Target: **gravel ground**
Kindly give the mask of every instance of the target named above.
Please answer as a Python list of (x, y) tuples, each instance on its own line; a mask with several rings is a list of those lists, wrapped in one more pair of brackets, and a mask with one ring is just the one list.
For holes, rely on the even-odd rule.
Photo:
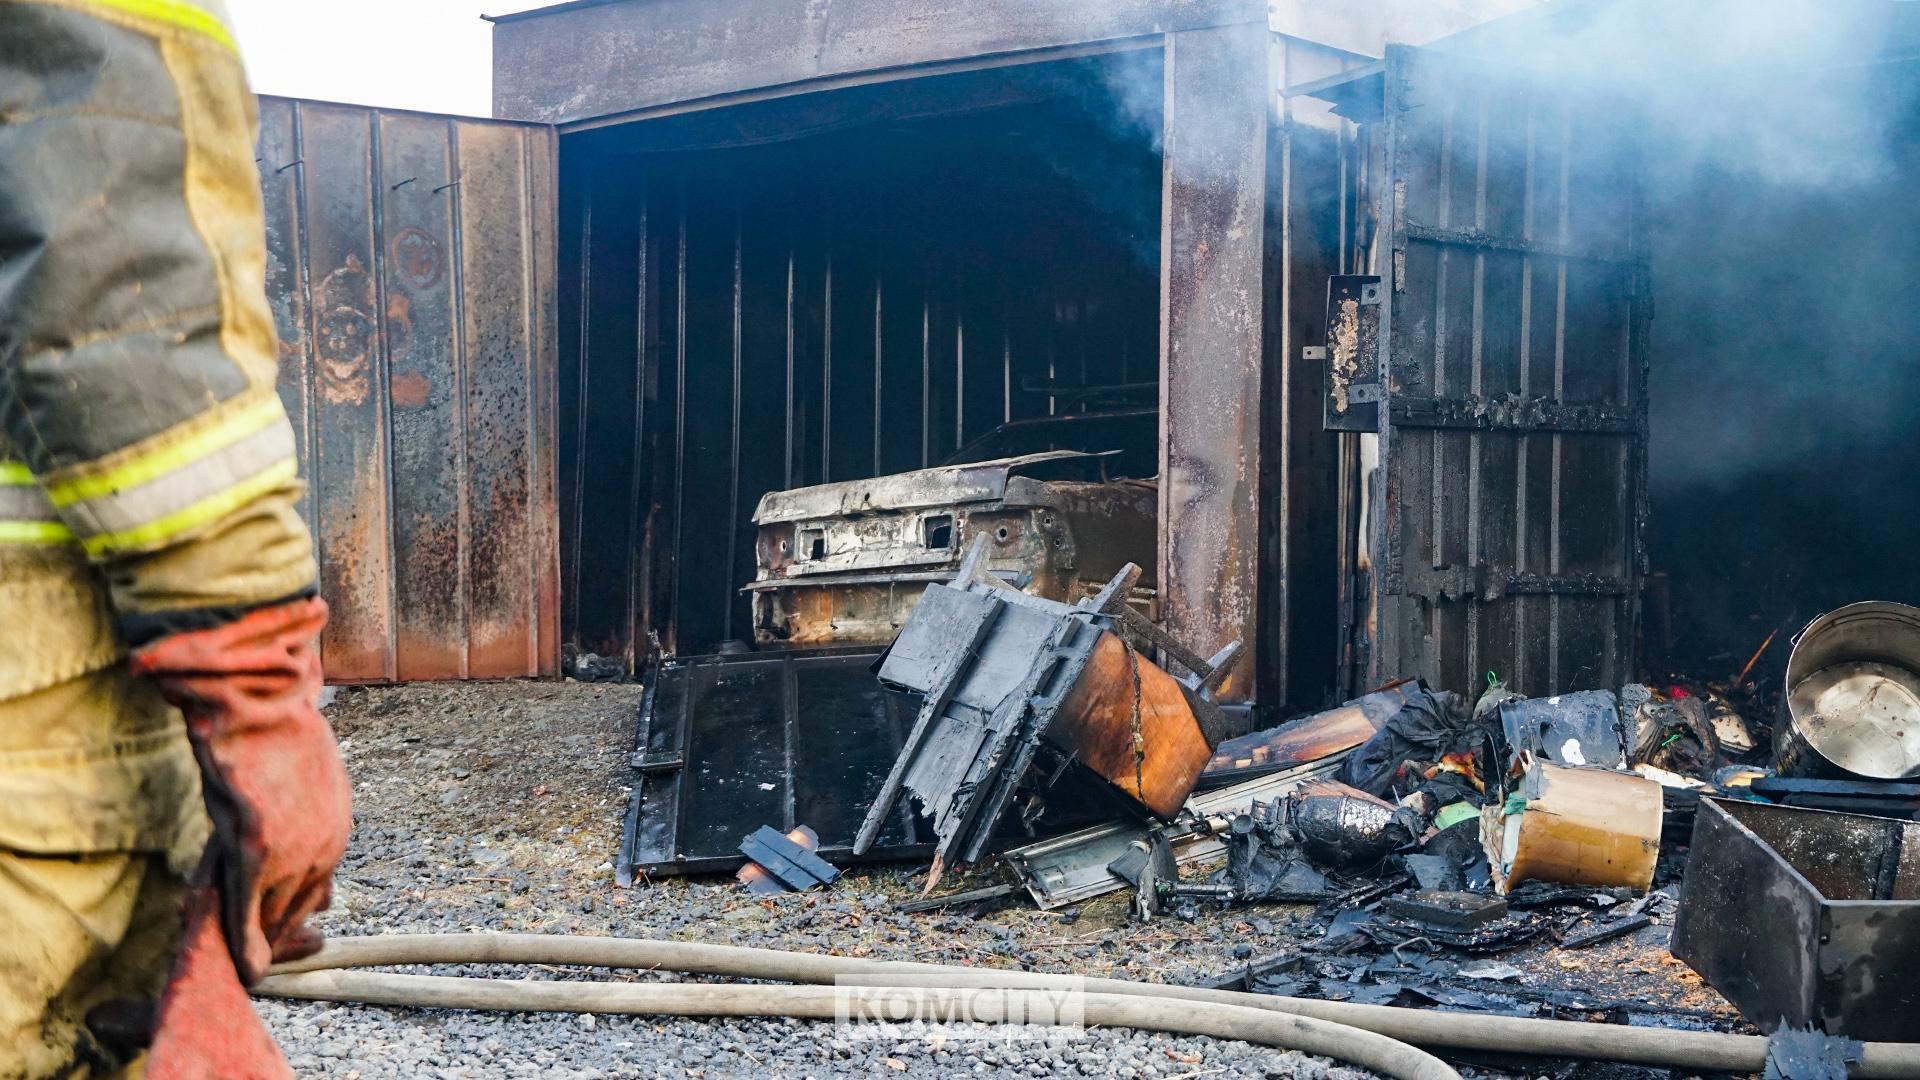
[[(496, 683), (431, 685), (343, 691), (329, 710), (356, 785), (355, 829), (323, 927), (333, 935), (484, 930), (649, 937), (1175, 981), (1231, 967), (1237, 958), (1273, 952), (1289, 941), (1284, 913), (1218, 913), (1191, 924), (1166, 919), (1147, 928), (1129, 926), (1117, 897), (1052, 915), (1016, 905), (983, 916), (893, 914), (889, 905), (918, 890), (906, 869), (848, 873), (830, 892), (751, 899), (725, 879), (668, 880), (621, 891), (612, 882), (638, 687), (608, 684)], [(967, 1076), (1284, 1077), (1305, 1080), (1361, 1080), (1366, 1074), (1311, 1057), (1227, 1042), (1094, 1028), (1077, 1039), (1048, 1043), (961, 1040), (892, 1042), (839, 1038), (832, 1024), (798, 1021), (717, 1021), (407, 1010), (261, 1000), (257, 1006), (301, 1077), (497, 1077)], [(529, 978), (580, 978), (578, 970), (443, 971)]]

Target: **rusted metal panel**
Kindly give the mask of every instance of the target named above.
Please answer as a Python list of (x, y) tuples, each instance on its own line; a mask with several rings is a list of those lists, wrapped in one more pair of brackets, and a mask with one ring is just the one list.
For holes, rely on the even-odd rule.
[[(265, 288), (278, 334), (278, 389), (301, 447), (310, 446), (314, 404), (307, 358), (311, 351), (304, 236), (299, 228), (300, 160), (293, 110), (274, 99), (261, 100), (258, 164), (261, 177), (266, 238)], [(304, 485), (297, 508), (318, 542), (316, 519), (313, 509), (313, 486)]]
[(1373, 678), (1419, 676), (1446, 685), (1473, 686), (1491, 669), (1529, 695), (1619, 684), (1632, 674), (1645, 515), (1646, 307), (1634, 139), (1609, 104), (1548, 92), (1524, 77), (1424, 51), (1394, 47), (1386, 60), (1381, 179), (1373, 184), (1374, 214), (1388, 238), (1377, 264), (1386, 284), (1384, 396), (1371, 548), (1379, 608)]
[(378, 120), (380, 232), (382, 248), (393, 516), (394, 632), (395, 677), (403, 680), (456, 678), (462, 675), (465, 647), (463, 599), (466, 555), (462, 543), (462, 473), (467, 451), (463, 434), (456, 280), (461, 276), (448, 264), (457, 251), (452, 230), (456, 191), (445, 186), (453, 176), (448, 125), (439, 118), (400, 114)]
[(1237, 26), (1168, 34), (1165, 47), (1166, 89), (1161, 278), (1161, 613), (1171, 633), (1206, 653), (1238, 638), (1246, 645), (1242, 660), (1221, 691), (1223, 700), (1244, 701), (1252, 698), (1256, 634), (1262, 395), (1264, 233), (1269, 122), (1268, 41), (1264, 26)]
[(555, 141), (551, 128), (263, 97), (260, 154), (266, 203), (270, 298), (283, 351), (280, 387), (295, 423), (310, 489), (305, 508), (316, 536), (322, 591), (334, 609), (321, 649), (328, 677), (341, 682), (554, 674), (558, 669), (556, 527), (553, 503), (552, 193)]
[(384, 318), (378, 278), (373, 126), (367, 109), (275, 103), (291, 113), (297, 157), (272, 167), (296, 175), (298, 216), (293, 226), (270, 229), (269, 236), (300, 234), (308, 294), (311, 353), (301, 356), (314, 407), (304, 472), (313, 488), (312, 511), (319, 544), (321, 590), (334, 609), (322, 642), (324, 663), (333, 679), (363, 681), (395, 678), (391, 509), (389, 480)]
[(499, 18), (494, 29), (494, 115), (557, 124), (808, 81), (842, 79), (870, 72), (897, 78), (904, 67), (958, 60), (980, 65), (1009, 54), (1231, 24), (1265, 27), (1266, 5), (1255, 0), (855, 0), (820, 0), (804, 4), (769, 4), (759, 0), (627, 0), (623, 2), (570, 5)]
[[(558, 517), (556, 512), (555, 331), (555, 142), (549, 132), (501, 125), (461, 125), (454, 130), (459, 188), (457, 231), (461, 264), (467, 435), (470, 448), (465, 487), (469, 527), (468, 674), (473, 677), (501, 677), (529, 673), (554, 674), (558, 639)], [(467, 177), (517, 177), (518, 183), (468, 184)]]

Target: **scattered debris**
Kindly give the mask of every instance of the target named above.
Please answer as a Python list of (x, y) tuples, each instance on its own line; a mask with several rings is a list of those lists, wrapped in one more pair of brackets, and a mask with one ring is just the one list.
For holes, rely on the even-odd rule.
[(1543, 698), (1511, 700), (1497, 708), (1506, 741), (1515, 754), (1526, 753), (1534, 758), (1565, 766), (1619, 767), (1626, 759), (1626, 743), (1622, 728), (1620, 701), (1611, 690), (1591, 690)]
[(1762, 1080), (1847, 1080), (1850, 1065), (1860, 1063), (1863, 1057), (1863, 1046), (1859, 1041), (1822, 1032), (1810, 1027), (1798, 1028), (1783, 1023), (1770, 1037)]
[(750, 861), (737, 872), (736, 879), (754, 893), (798, 891), (829, 885), (839, 877), (841, 872), (815, 854), (820, 840), (811, 828), (800, 826), (785, 835), (765, 825), (741, 840), (739, 850)]
[(1480, 960), (1463, 965), (1456, 973), (1460, 978), (1481, 980), (1502, 981), (1519, 980), (1525, 973), (1513, 964), (1489, 960)]
[[(1051, 910), (1125, 888), (1126, 883), (1108, 871), (1108, 865), (1131, 845), (1145, 839), (1154, 827), (1128, 820), (1118, 820), (1009, 850), (1004, 857), (1042, 910)], [(1159, 829), (1165, 834), (1178, 866), (1193, 866), (1219, 857), (1226, 851), (1225, 836), (1238, 816), (1249, 814), (1257, 802), (1277, 802), (1309, 781), (1331, 777), (1350, 751), (1332, 755), (1326, 759), (1192, 796), (1176, 821)]]
[(1403, 896), (1388, 897), (1383, 902), (1384, 909), (1400, 917), (1457, 930), (1478, 929), (1508, 916), (1508, 905), (1504, 899), (1479, 893), (1460, 891), (1423, 890)]
[[(821, 855), (932, 851), (929, 892), (952, 862), (972, 862), (1013, 836), (1042, 836), (1005, 852), (1017, 880), (897, 905), (902, 914), (995, 905), (1024, 890), (1043, 911), (1129, 888), (1135, 917), (1195, 919), (1201, 905), (1307, 904), (1324, 929), (1305, 955), (1248, 966), (1236, 981), (1263, 990), (1362, 1002), (1687, 1026), (1705, 1019), (1574, 990), (1533, 987), (1508, 956), (1526, 948), (1572, 955), (1623, 940), (1661, 948), (1656, 930), (1675, 919), (1674, 949), (1758, 1025), (1813, 1023), (1861, 1037), (1895, 1037), (1889, 1017), (1912, 1014), (1920, 995), (1893, 974), (1920, 965), (1920, 847), (1919, 782), (1842, 776), (1827, 757), (1852, 747), (1884, 760), (1901, 725), (1840, 740), (1830, 724), (1840, 685), (1865, 678), (1898, 705), (1906, 689), (1885, 659), (1799, 686), (1827, 709), (1782, 737), (1782, 776), (1760, 764), (1770, 730), (1750, 689), (1669, 680), (1526, 699), (1492, 678), (1471, 711), (1459, 696), (1407, 680), (1252, 736), (1222, 740), (1229, 722), (1210, 694), (1236, 650), (1202, 661), (1134, 610), (1136, 567), (1125, 567), (1095, 595), (1072, 605), (1019, 592), (985, 562), (989, 540), (977, 536), (952, 584), (931, 584), (884, 654), (813, 655), (803, 650), (710, 659), (658, 675), (649, 694), (634, 833), (656, 846), (672, 835), (679, 866), (713, 854), (689, 843), (748, 811), (723, 795), (808, 791), (831, 831), (824, 846), (807, 831), (761, 827), (740, 846), (754, 861), (739, 876), (758, 891), (819, 887), (839, 873)], [(739, 721), (766, 713), (766, 690), (728, 698), (735, 680), (834, 693), (871, 727), (851, 746), (840, 722), (841, 788), (811, 788), (787, 752), (756, 755)], [(798, 705), (782, 698), (763, 722), (796, 747)], [(1821, 1075), (1805, 1056), (1820, 1046), (1788, 1060), (1780, 1076)], [(690, 747), (726, 767), (689, 769)], [(1076, 813), (1093, 824), (1048, 838)], [(1687, 899), (1672, 913), (1675, 884), (1684, 868)], [(1801, 940), (1800, 926), (1829, 927), (1819, 942)], [(1813, 815), (1812, 824), (1781, 825), (1780, 814)], [(760, 760), (784, 770), (754, 781)], [(1796, 775), (1818, 756), (1825, 773)]]
[(1633, 685), (1622, 689), (1621, 704), (1626, 715), (1627, 729), (1631, 733), (1628, 762), (1649, 778), (1705, 776), (1721, 763), (1721, 746), (1705, 700), (1675, 687), (1664, 693), (1645, 685)]
[(1701, 799), (1670, 948), (1763, 1031), (1780, 1025), (1813, 1026), (1865, 1040), (1911, 1039), (1914, 1016), (1920, 1016), (1920, 981), (1911, 976), (1920, 965), (1920, 825), (1879, 818), (1724, 799)]
[(1561, 941), (1561, 948), (1569, 950), (1578, 950), (1618, 938), (1653, 925), (1651, 917), (1643, 914), (1636, 914), (1628, 917), (1609, 921), (1584, 932), (1568, 936)]
[(1011, 884), (997, 884), (990, 886), (938, 896), (922, 898), (893, 905), (893, 911), (905, 914), (920, 913), (951, 908), (991, 904), (1015, 895), (1020, 891), (1019, 886)]

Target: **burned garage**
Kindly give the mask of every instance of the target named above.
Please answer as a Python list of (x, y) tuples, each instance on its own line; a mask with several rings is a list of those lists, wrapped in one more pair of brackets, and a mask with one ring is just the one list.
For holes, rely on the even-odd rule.
[[(462, 119), (270, 97), (262, 108), (270, 283), (322, 570), (328, 677), (340, 685), (561, 677), (567, 693), (622, 694), (595, 874), (648, 934), (655, 904), (706, 902), (839, 926), (775, 960), (699, 952), (741, 936), (430, 952), (440, 962), (600, 963), (792, 982), (951, 976), (959, 964), (1010, 996), (1055, 971), (1088, 975), (1089, 1024), (1130, 1024), (1126, 994), (1239, 1017), (1137, 1025), (1313, 1051), (1387, 1075), (1584, 1074), (1574, 1058), (1672, 1074), (1918, 1076), (1920, 825), (1920, 581), (1901, 542), (1920, 509), (1912, 472), (1920, 330), (1898, 301), (1919, 266), (1907, 193), (1920, 173), (1920, 4), (1884, 3), (1660, 6), (1632, 0), (1335, 5), (1289, 0), (828, 1), (579, 0), (493, 19), (494, 119)], [(723, 1016), (635, 985), (617, 1008), (554, 991), (529, 1009)], [(285, 996), (347, 1001), (318, 960), (268, 986)], [(1277, 1014), (1367, 1032), (1393, 1045), (1274, 1035)], [(399, 963), (416, 954), (347, 941), (341, 965)], [(407, 694), (404, 687), (343, 691), (347, 715)], [(453, 987), (428, 1005), (507, 1003)]]

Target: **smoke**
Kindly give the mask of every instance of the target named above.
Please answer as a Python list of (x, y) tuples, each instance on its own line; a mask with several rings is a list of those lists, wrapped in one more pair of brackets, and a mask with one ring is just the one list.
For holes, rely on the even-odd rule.
[(1559, 0), (1440, 42), (1434, 47), (1538, 69), (1559, 89), (1602, 96), (1634, 111), (1650, 154), (1647, 173), (1656, 188), (1706, 166), (1788, 187), (1825, 187), (1871, 182), (1889, 169), (1887, 136), (1894, 122), (1877, 102), (1882, 74), (1876, 67), (1888, 54), (1920, 53), (1920, 4), (1897, 0)]
[(1892, 0), (1558, 0), (1436, 45), (1484, 61), (1529, 66), (1558, 91), (1614, 102), (1634, 126), (1643, 156), (1644, 243), (1652, 261), (1654, 312), (1652, 335), (1653, 482), (1658, 490), (1723, 489), (1791, 462), (1830, 462), (1905, 438), (1920, 417), (1920, 327), (1888, 301), (1918, 284), (1912, 241), (1920, 217), (1904, 194), (1920, 177), (1920, 156), (1914, 149), (1920, 3)]
[(1643, 238), (1652, 271), (1651, 406), (1652, 565), (1672, 573), (1676, 631), (1669, 660), (1682, 667), (1740, 662), (1775, 626), (1795, 627), (1825, 609), (1860, 598), (1920, 600), (1920, 573), (1906, 553), (1919, 520), (1920, 322), (1906, 299), (1920, 294), (1920, 121), (1920, 4), (1893, 0), (1673, 0), (1621, 3), (1563, 2), (1462, 38), (1479, 55), (1524, 59), (1576, 93), (1606, 94), (1633, 118), (1643, 153)]

